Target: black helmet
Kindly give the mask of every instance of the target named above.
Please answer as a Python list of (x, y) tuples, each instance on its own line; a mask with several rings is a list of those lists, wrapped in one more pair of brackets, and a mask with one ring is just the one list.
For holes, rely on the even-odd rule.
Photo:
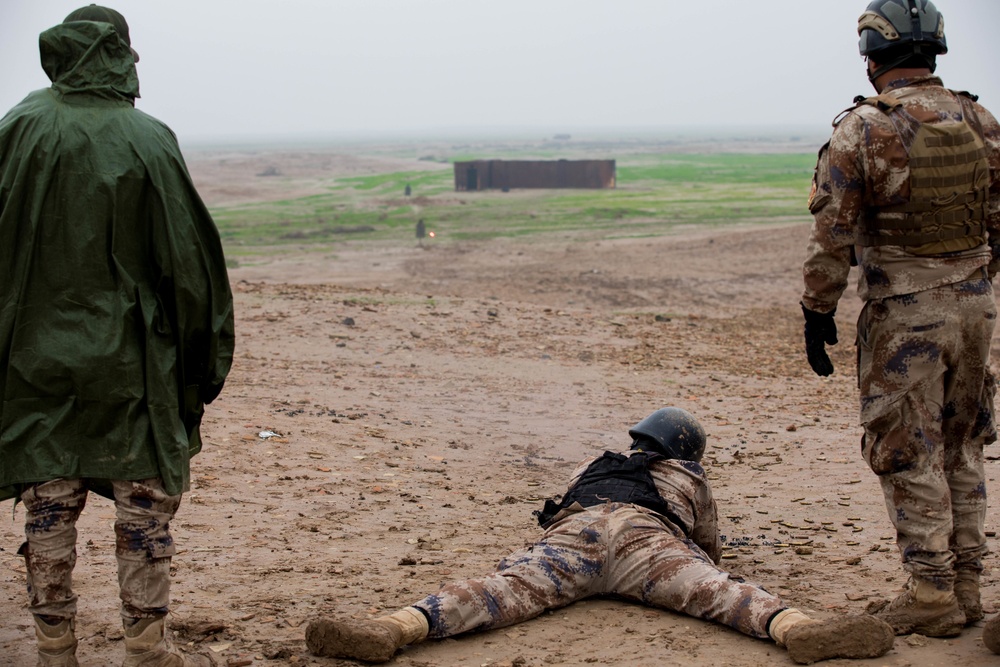
[(706, 434), (699, 422), (687, 411), (674, 407), (667, 407), (656, 410), (631, 428), (628, 433), (634, 440), (632, 448), (645, 448), (659, 453), (671, 459), (700, 462), (706, 447)]
[(943, 16), (930, 0), (873, 0), (858, 20), (859, 48), (861, 56), (870, 57), (880, 66), (872, 79), (915, 56), (924, 60), (933, 72), (937, 55), (947, 53)]

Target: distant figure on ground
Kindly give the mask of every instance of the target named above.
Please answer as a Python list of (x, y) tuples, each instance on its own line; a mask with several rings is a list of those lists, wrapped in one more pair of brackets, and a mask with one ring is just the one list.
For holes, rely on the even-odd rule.
[(862, 454), (881, 483), (904, 568), (910, 575), (906, 590), (878, 614), (900, 634), (915, 633), (935, 637), (957, 636), (964, 626), (984, 618), (978, 584), (987, 547), (984, 525), (987, 503), (982, 448), (997, 439), (994, 417), (995, 378), (988, 367), (996, 314), (992, 280), (1000, 266), (1000, 124), (972, 95), (947, 90), (934, 74), (937, 55), (947, 53), (943, 17), (927, 0), (876, 0), (859, 19), (860, 49), (877, 96), (862, 100), (840, 116), (829, 143), (820, 151), (809, 206), (815, 220), (803, 270), (805, 287), (802, 299), (807, 359), (818, 376), (834, 372), (824, 346), (838, 343), (834, 313), (847, 284), (853, 256), (860, 267), (858, 291), (865, 304), (857, 324)]
[(538, 542), (501, 560), (495, 572), (485, 577), (446, 584), (439, 592), (393, 614), (368, 621), (319, 619), (307, 625), (306, 642), (313, 655), (386, 662), (405, 644), (509, 626), (590, 596), (607, 595), (724, 624), (752, 637), (772, 640), (786, 647), (792, 660), (805, 664), (832, 658), (865, 658), (881, 656), (893, 647), (893, 629), (872, 615), (844, 616), (828, 621), (814, 620), (761, 588), (729, 575), (717, 566), (721, 556), (716, 505), (701, 460), (706, 444), (705, 432), (694, 417), (680, 408), (658, 409), (630, 429), (631, 449), (621, 453), (607, 452), (580, 462), (560, 503), (549, 500), (537, 515), (545, 533)]
[(423, 219), (419, 219), (416, 225), (416, 237), (418, 240), (418, 244), (422, 246), (422, 242), (426, 235), (426, 231), (425, 224)]
[(404, 196), (408, 196), (407, 197), (411, 196), (412, 190), (411, 191), (411, 186), (410, 184), (406, 184), (404, 191)]
[(117, 563), (126, 666), (180, 667), (210, 664), (205, 656), (183, 656), (166, 638), (165, 618), (170, 604), (170, 566), (175, 547), (168, 527), (190, 482), (189, 459), (201, 449), (199, 427), (205, 406), (219, 394), (231, 365), (234, 341), (232, 297), (218, 232), (192, 183), (174, 135), (164, 124), (133, 108), (140, 91), (128, 26), (121, 13), (94, 4), (71, 13), (64, 22), (40, 34), (41, 61), (52, 87), (31, 93), (0, 120), (0, 434), (0, 499), (19, 498), (24, 504), (26, 542), (19, 548), (27, 569), (28, 609), (34, 617), (39, 666), (76, 667), (76, 596), (71, 585), (76, 556), (76, 523), (92, 490), (114, 500)]

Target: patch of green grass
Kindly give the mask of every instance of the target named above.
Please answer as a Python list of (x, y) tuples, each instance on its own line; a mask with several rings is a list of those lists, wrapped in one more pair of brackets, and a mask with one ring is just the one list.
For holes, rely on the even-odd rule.
[(802, 183), (810, 178), (815, 162), (815, 156), (811, 154), (774, 154), (754, 155), (732, 154), (713, 154), (709, 155), (677, 155), (649, 164), (626, 165), (618, 168), (619, 182), (659, 181), (696, 183), (701, 185), (722, 184), (750, 184), (758, 186), (784, 187)]
[[(557, 233), (587, 232), (589, 236), (637, 237), (667, 234), (678, 226), (807, 220), (806, 202), (815, 156), (811, 154), (634, 154), (617, 158), (617, 188), (605, 190), (535, 190), (455, 192), (452, 170), (404, 171), (339, 179), (324, 193), (272, 202), (217, 208), (212, 211), (228, 251), (248, 256), (263, 247), (327, 247), (346, 241), (363, 240), (414, 242), (416, 220), (424, 219), (428, 232), (435, 231), (438, 243), (453, 239), (483, 239)], [(412, 187), (413, 197), (402, 196), (407, 183)]]
[(403, 190), (408, 183), (414, 191), (420, 190), (417, 194), (428, 194), (428, 191), (438, 191), (442, 188), (454, 189), (454, 179), (453, 172), (449, 170), (441, 170), (439, 171), (414, 171), (390, 173), (340, 179), (339, 182), (358, 191), (387, 190), (398, 191), (399, 196), (403, 194)]

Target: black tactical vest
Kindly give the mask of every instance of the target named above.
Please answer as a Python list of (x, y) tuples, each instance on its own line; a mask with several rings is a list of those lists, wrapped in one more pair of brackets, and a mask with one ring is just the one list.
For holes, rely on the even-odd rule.
[(668, 504), (659, 493), (648, 467), (651, 463), (666, 458), (659, 454), (646, 452), (636, 452), (628, 456), (606, 450), (603, 455), (592, 462), (558, 504), (548, 499), (543, 509), (534, 513), (543, 528), (547, 528), (556, 514), (576, 502), (585, 508), (612, 502), (635, 504), (661, 514), (683, 531), (684, 525), (671, 510)]

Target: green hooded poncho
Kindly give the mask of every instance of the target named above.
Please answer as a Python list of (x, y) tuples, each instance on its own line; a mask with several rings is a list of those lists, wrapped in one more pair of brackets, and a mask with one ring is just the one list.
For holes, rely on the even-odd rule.
[(175, 495), (190, 488), (189, 458), (201, 449), (199, 427), (204, 406), (219, 394), (231, 365), (234, 340), (232, 299), (218, 231), (192, 183), (173, 133), (165, 125), (133, 107), (139, 89), (132, 53), (109, 23), (80, 21), (60, 24), (40, 35), (41, 62), (53, 85), (32, 93), (0, 120), (0, 487), (0, 500), (16, 496), (25, 484), (62, 477), (104, 480), (162, 477), (167, 492)]

